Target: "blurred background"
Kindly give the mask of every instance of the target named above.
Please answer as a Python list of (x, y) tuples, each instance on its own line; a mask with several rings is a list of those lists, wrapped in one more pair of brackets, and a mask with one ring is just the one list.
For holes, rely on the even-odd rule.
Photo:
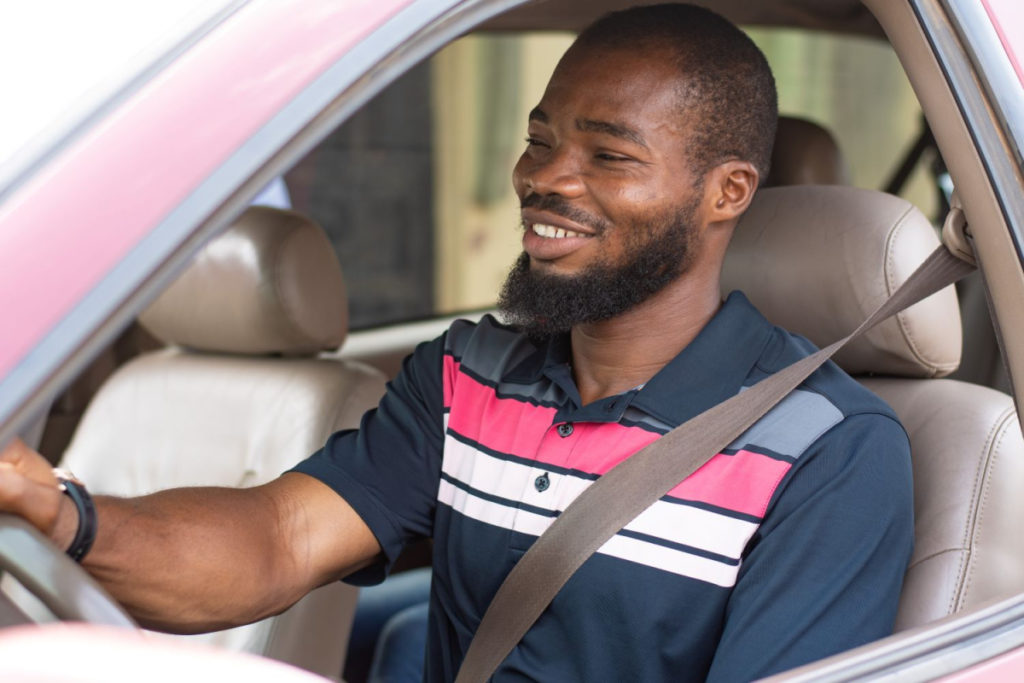
[[(527, 112), (538, 102), (556, 61), (572, 41), (571, 34), (505, 35), (491, 33), (466, 36), (434, 56), (388, 88), (284, 176), (293, 207), (319, 221), (330, 234), (347, 275), (354, 328), (490, 307), (509, 267), (520, 250), (517, 203), (510, 182), (512, 166), (524, 147)], [(860, 187), (880, 189), (889, 186), (903, 159), (922, 134), (922, 114), (889, 45), (870, 39), (760, 28), (748, 31), (767, 56), (776, 76), (781, 114), (810, 119), (832, 132), (850, 167), (850, 182)], [(932, 217), (941, 211), (931, 159), (925, 153), (898, 191)]]

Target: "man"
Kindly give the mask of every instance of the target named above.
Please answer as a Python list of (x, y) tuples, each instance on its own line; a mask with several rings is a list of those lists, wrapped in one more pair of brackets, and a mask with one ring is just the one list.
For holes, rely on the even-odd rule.
[[(418, 348), (360, 430), (334, 434), (321, 451), (273, 483), (247, 490), (181, 489), (130, 500), (98, 499), (99, 533), (83, 564), (147, 626), (185, 632), (221, 628), (278, 612), (318, 585), (344, 577), (357, 583), (378, 582), (407, 540), (429, 535), (435, 542), (426, 678), (452, 680), (488, 602), (512, 566), (558, 513), (594, 479), (664, 432), (810, 352), (810, 344), (768, 324), (738, 292), (721, 302), (717, 278), (730, 236), (767, 169), (776, 114), (774, 85), (764, 57), (742, 33), (705, 9), (671, 4), (609, 15), (586, 30), (562, 59), (530, 120), (526, 150), (514, 170), (514, 186), (522, 201), (524, 255), (513, 269), (500, 300), (513, 329), (486, 318), (479, 325), (457, 322), (443, 337)], [(905, 434), (887, 407), (829, 364), (722, 454), (647, 510), (585, 563), (498, 671), (497, 680), (751, 680), (881, 637), (890, 630), (911, 542), (909, 448)], [(0, 507), (24, 515), (66, 548), (79, 523), (42, 459), (17, 446), (7, 450), (0, 476)]]

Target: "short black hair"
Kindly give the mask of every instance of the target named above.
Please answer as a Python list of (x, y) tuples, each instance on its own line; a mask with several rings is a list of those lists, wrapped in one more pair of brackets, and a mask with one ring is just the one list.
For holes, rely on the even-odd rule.
[(688, 4), (661, 4), (632, 8), (607, 14), (590, 25), (579, 35), (570, 52), (580, 48), (625, 49), (635, 52), (651, 50), (669, 50), (684, 77), (679, 94), (684, 114), (690, 119), (692, 163), (699, 178), (716, 165), (730, 159), (740, 159), (752, 163), (760, 173), (762, 181), (767, 178), (778, 115), (777, 97), (774, 79), (764, 55), (748, 36), (727, 20), (708, 9)]

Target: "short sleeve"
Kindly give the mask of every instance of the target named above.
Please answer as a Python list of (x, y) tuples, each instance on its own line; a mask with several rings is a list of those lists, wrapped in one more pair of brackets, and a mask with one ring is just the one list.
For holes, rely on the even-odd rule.
[(727, 607), (725, 624), (708, 679), (712, 681), (748, 681), (782, 671), (885, 637), (892, 632), (901, 586), (912, 549), (913, 515), (909, 441), (901, 425), (887, 415), (871, 414), (847, 417), (805, 452), (781, 489), (749, 549)]
[(443, 444), (443, 395), (442, 376), (444, 341), (443, 337), (423, 343), (405, 360), (398, 376), (391, 382), (377, 409), (369, 411), (363, 418), (359, 429), (336, 432), (328, 439), (325, 446), (292, 469), (322, 481), (344, 498), (368, 525), (382, 547), (384, 560), (350, 576), (345, 580), (361, 586), (381, 582), (405, 545), (411, 540), (432, 535)]

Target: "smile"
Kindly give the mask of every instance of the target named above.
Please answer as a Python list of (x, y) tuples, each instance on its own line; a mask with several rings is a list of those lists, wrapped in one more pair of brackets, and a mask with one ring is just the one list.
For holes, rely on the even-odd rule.
[(556, 227), (550, 225), (538, 224), (534, 224), (530, 227), (534, 233), (542, 237), (560, 239), (568, 237), (585, 237), (590, 236), (583, 233)]

